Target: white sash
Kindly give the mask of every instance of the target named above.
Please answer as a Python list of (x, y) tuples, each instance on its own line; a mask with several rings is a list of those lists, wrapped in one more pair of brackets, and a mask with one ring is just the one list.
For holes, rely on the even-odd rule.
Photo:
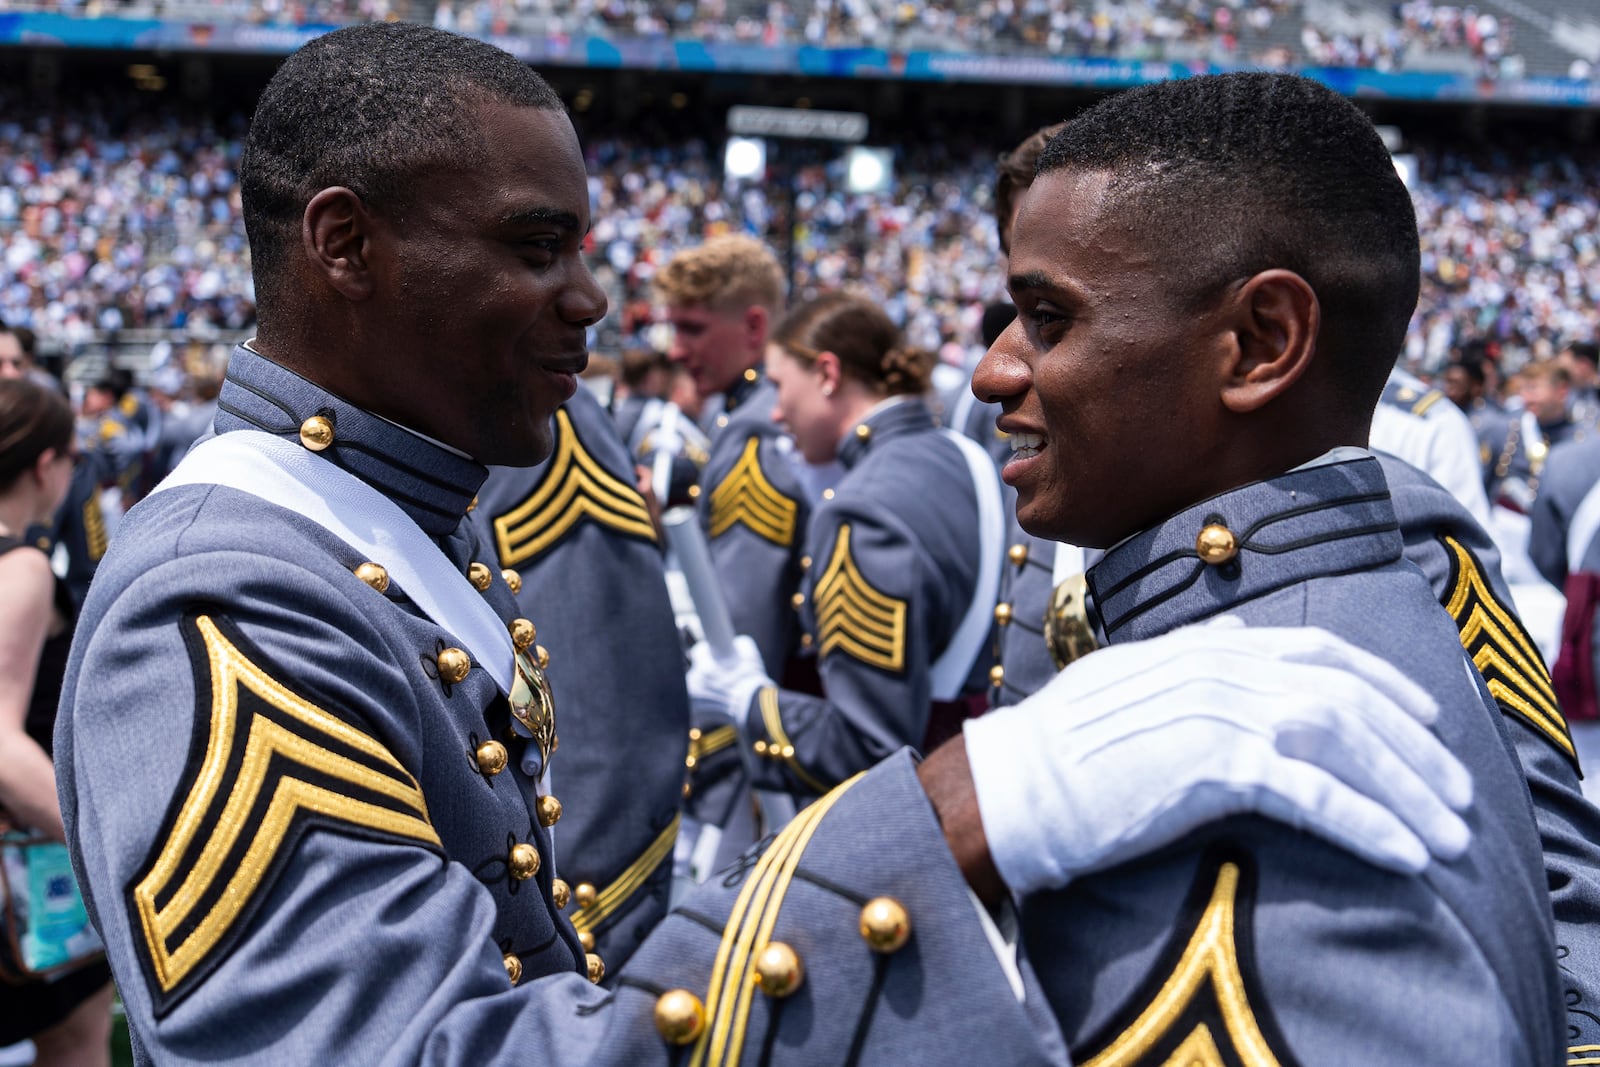
[(381, 564), (422, 611), (469, 651), (475, 664), (485, 670), (504, 694), (510, 694), (515, 653), (507, 625), (427, 534), (392, 501), (355, 476), (293, 442), (261, 431), (235, 431), (218, 435), (195, 446), (151, 494), (182, 485), (205, 484), (225, 486), (294, 512), (326, 529), (366, 559)]
[(983, 447), (957, 431), (947, 428), (940, 431), (959, 447), (969, 467), (978, 503), (980, 566), (974, 596), (961, 622), (943, 653), (930, 667), (931, 697), (937, 701), (949, 701), (959, 696), (990, 630), (998, 597), (1005, 536), (1005, 519), (998, 474), (992, 458)]
[(1600, 483), (1588, 491), (1578, 506), (1569, 525), (1566, 543), (1567, 570), (1570, 575), (1581, 571), (1583, 559), (1600, 528)]

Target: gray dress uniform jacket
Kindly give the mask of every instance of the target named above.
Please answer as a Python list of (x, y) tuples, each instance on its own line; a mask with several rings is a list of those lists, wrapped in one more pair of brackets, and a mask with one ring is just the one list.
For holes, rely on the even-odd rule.
[[(641, 1065), (879, 1063), (1061, 1063), (1064, 1056), (1036, 984), (1024, 1009), (993, 954), (908, 757), (900, 756), (813, 806), (807, 818), (698, 891), (645, 942), (611, 991), (588, 981), (598, 971), (552, 893), (558, 863), (504, 698), (481, 665), (442, 654), (455, 640), (340, 540), (300, 515), (225, 486), (189, 485), (162, 491), (132, 510), (97, 579), (78, 628), (56, 736), (58, 783), (76, 871), (124, 1000), (139, 1063)], [(315, 414), (335, 426), (323, 456), (385, 493), (462, 569), (490, 563), (465, 512), (488, 472), (476, 463), (357, 408), (243, 348), (235, 352), (216, 421), (219, 434), (259, 428), (290, 439)], [(906, 922), (873, 921), (861, 934), (863, 902), (883, 895), (895, 899)], [(483, 594), (509, 626), (518, 608), (493, 568)], [(554, 789), (563, 789), (562, 753), (551, 760)]]
[(561, 716), (559, 794), (565, 809), (559, 831), (562, 878), (579, 903), (568, 915), (581, 935), (590, 934), (609, 969), (619, 968), (666, 911), (684, 780), (689, 717), (681, 647), (650, 512), (633, 484), (633, 467), (611, 419), (587, 389), (580, 389), (557, 416), (554, 452), (548, 461), (531, 468), (492, 467), (471, 514), (516, 598), (520, 614), (538, 621), (538, 647), (547, 658), (547, 676)]
[(1169, 850), (1030, 899), (1023, 906), (1024, 941), (1079, 1065), (1185, 1062), (1346, 1065), (1549, 1064), (1558, 1062), (1565, 1030), (1545, 869), (1527, 786), (1511, 752), (1505, 719), (1464, 654), (1460, 636), (1421, 574), (1404, 560), (1400, 527), (1378, 461), (1367, 457), (1299, 470), (1204, 501), (1113, 548), (1087, 575), (1103, 631), (1110, 643), (1135, 641), (1224, 614), (1261, 626), (1320, 626), (1397, 665), (1435, 697), (1441, 709), (1435, 730), (1473, 774), (1476, 801), (1465, 815), (1474, 837), (1464, 857), (1409, 878), (1390, 874), (1285, 826), (1250, 817), (1224, 821)]
[(802, 574), (800, 559), (810, 508), (805, 494), (786, 455), (784, 434), (772, 421), (777, 389), (756, 370), (750, 370), (724, 397), (723, 410), (710, 419), (710, 456), (704, 471), (698, 507), (708, 535), (711, 560), (721, 578), (734, 631), (751, 637), (760, 649), (769, 676), (782, 679), (787, 662), (796, 650), (800, 631), (790, 604)]
[[(934, 700), (929, 669), (947, 647), (974, 596), (979, 576), (979, 510), (970, 468), (960, 448), (941, 433), (924, 401), (908, 397), (878, 408), (847, 434), (837, 457), (846, 473), (818, 505), (806, 538), (806, 574), (798, 601), (809, 645), (816, 650), (824, 697), (773, 688), (761, 689), (750, 707), (743, 740), (753, 758), (752, 783), (759, 788), (813, 797), (907, 744), (922, 747)], [(986, 644), (972, 674), (980, 678), (988, 665)]]

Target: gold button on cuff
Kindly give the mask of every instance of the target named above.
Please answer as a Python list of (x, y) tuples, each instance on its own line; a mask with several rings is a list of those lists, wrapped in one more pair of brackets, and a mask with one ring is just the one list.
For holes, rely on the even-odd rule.
[(767, 742), (763, 740), (757, 740), (752, 743), (752, 748), (755, 754), (763, 757), (767, 754), (768, 748)]
[(369, 561), (363, 563), (356, 567), (353, 574), (380, 594), (387, 593), (390, 582), (388, 572), (382, 565)]
[(551, 894), (553, 903), (558, 910), (564, 910), (570, 901), (571, 891), (567, 883), (559, 878), (552, 880)]
[(575, 902), (579, 908), (587, 908), (594, 904), (598, 894), (595, 886), (590, 883), (580, 883), (573, 891)]
[(1202, 561), (1210, 565), (1219, 565), (1235, 558), (1238, 551), (1237, 541), (1232, 531), (1220, 524), (1213, 524), (1202, 528), (1196, 540), (1196, 551)]
[(590, 931), (585, 930), (578, 933), (578, 937), (581, 945), (586, 952), (593, 952), (596, 944), (595, 935)]
[(530, 621), (524, 618), (515, 618), (508, 626), (514, 647), (519, 652), (525, 651), (536, 641), (537, 631), (535, 625)]
[(466, 678), (471, 668), (470, 656), (462, 649), (451, 647), (438, 652), (437, 663), (440, 679), (449, 684), (458, 684)]
[(769, 748), (769, 754), (775, 755), (779, 758), (786, 760), (793, 759), (795, 755), (795, 750), (794, 746), (785, 744), (779, 749)]
[(561, 818), (563, 809), (560, 801), (554, 795), (545, 795), (539, 797), (536, 804), (538, 820), (541, 826), (548, 828), (556, 824)]
[(1010, 547), (1007, 554), (1010, 562), (1016, 566), (1022, 566), (1027, 562), (1029, 551), (1027, 544), (1017, 544)]
[(804, 981), (804, 968), (798, 955), (789, 945), (775, 941), (768, 944), (761, 952), (757, 958), (754, 970), (754, 979), (763, 993), (774, 998), (782, 998), (793, 994)]
[(856, 438), (863, 442), (870, 440), (873, 432), (871, 427), (865, 424), (860, 424), (855, 427), (854, 432)]
[(753, 383), (757, 381), (759, 376), (758, 372), (753, 368), (748, 368), (743, 373), (743, 380), (748, 383)]
[(523, 881), (535, 877), (542, 865), (542, 861), (538, 851), (534, 846), (526, 843), (518, 843), (512, 847), (508, 861), (509, 874), (514, 880)]
[(550, 662), (550, 655), (547, 649), (543, 646), (535, 646), (535, 661), (541, 670), (547, 669)]
[(519, 595), (523, 586), (523, 581), (520, 573), (513, 569), (508, 568), (501, 571), (502, 580), (506, 583), (513, 595)]
[(659, 997), (654, 1008), (654, 1023), (662, 1038), (670, 1044), (680, 1046), (687, 1045), (696, 1041), (704, 1030), (706, 1020), (704, 1006), (699, 998), (687, 990), (681, 988), (670, 990)]
[(587, 971), (589, 980), (595, 984), (599, 984), (605, 976), (605, 965), (601, 957), (590, 951), (586, 956)]
[(910, 920), (906, 909), (897, 901), (889, 897), (878, 897), (871, 900), (861, 909), (859, 927), (860, 934), (874, 952), (885, 954), (892, 953), (903, 947), (911, 933)]
[(990, 669), (989, 678), (991, 686), (998, 687), (1002, 686), (1004, 681), (1004, 670), (1003, 665), (997, 664)]
[(523, 967), (519, 958), (511, 954), (504, 954), (503, 963), (511, 985), (515, 986), (519, 983), (523, 972)]
[(480, 744), (476, 751), (476, 759), (481, 773), (492, 776), (501, 773), (509, 763), (507, 748), (500, 741), (490, 740)]
[(1008, 603), (999, 603), (994, 610), (994, 619), (997, 624), (1001, 626), (1006, 626), (1012, 621), (1013, 613), (1012, 606)]
[(492, 583), (492, 573), (490, 568), (480, 562), (472, 562), (469, 567), (467, 574), (469, 582), (480, 592), (487, 591)]
[(334, 442), (335, 434), (333, 423), (325, 417), (316, 415), (305, 420), (301, 425), (299, 431), (299, 438), (303, 446), (312, 452), (320, 452), (326, 449)]

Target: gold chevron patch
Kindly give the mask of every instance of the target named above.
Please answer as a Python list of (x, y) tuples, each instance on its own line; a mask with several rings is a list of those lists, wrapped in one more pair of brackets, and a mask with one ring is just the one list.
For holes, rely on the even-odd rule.
[(1577, 757), (1569, 728), (1558, 705), (1548, 669), (1534, 643), (1515, 614), (1500, 603), (1469, 548), (1448, 535), (1442, 539), (1450, 555), (1451, 571), (1448, 595), (1443, 602), (1457, 626), (1462, 643), (1503, 712), (1527, 722), (1576, 765)]
[(314, 826), (440, 848), (421, 790), (407, 769), (376, 739), (292, 692), (251, 661), (213, 618), (202, 615), (185, 622), (185, 638), (195, 662), (197, 702), (209, 709), (209, 734), (192, 752), (188, 795), (170, 816), (158, 851), (127, 889), (129, 905), (144, 936), (144, 965), (156, 993), (158, 1015), (168, 1010), (226, 956), (302, 835)]
[(824, 657), (837, 648), (866, 663), (894, 673), (903, 670), (905, 657), (907, 603), (877, 590), (862, 575), (853, 558), (850, 547), (850, 526), (846, 524), (840, 528), (828, 567), (813, 591), (819, 637), (819, 657)]
[(108, 536), (98, 495), (92, 491), (82, 508), (82, 515), (84, 524), (86, 549), (90, 560), (97, 561), (103, 557), (108, 547)]
[(723, 1067), (739, 1063), (744, 1047), (749, 1014), (755, 988), (754, 969), (759, 954), (771, 940), (785, 895), (810, 840), (829, 809), (862, 777), (859, 773), (802, 811), (776, 835), (746, 879), (730, 913), (714, 963), (705, 1009), (708, 1022), (694, 1049), (689, 1067)]
[(655, 542), (657, 537), (646, 503), (635, 487), (607, 471), (582, 445), (566, 410), (558, 410), (556, 417), (557, 440), (552, 461), (532, 494), (514, 509), (496, 517), (493, 522), (501, 567), (511, 568), (540, 555), (586, 518), (628, 535)]
[(798, 517), (798, 504), (775, 488), (764, 474), (759, 461), (759, 438), (752, 437), (747, 443), (739, 460), (711, 494), (710, 519), (710, 537), (719, 537), (737, 524), (742, 523), (757, 535), (782, 547), (789, 547), (794, 541)]
[(599, 892), (593, 904), (576, 910), (569, 916), (574, 928), (580, 933), (593, 931), (620, 908), (622, 904), (640, 888), (673, 851), (681, 821), (681, 814), (675, 816), (669, 824), (635, 861), (614, 880)]
[(1235, 914), (1241, 867), (1229, 861), (1217, 868), (1211, 894), (1194, 931), (1169, 975), (1162, 979), (1147, 1007), (1100, 1052), (1087, 1059), (1073, 1058), (1087, 1067), (1266, 1067), (1283, 1067), (1268, 1041), (1250, 1003), (1237, 947)]

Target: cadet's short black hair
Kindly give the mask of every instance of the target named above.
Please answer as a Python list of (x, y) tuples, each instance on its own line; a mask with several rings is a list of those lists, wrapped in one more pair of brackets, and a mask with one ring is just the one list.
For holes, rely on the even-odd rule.
[(1191, 301), (1200, 306), (1237, 281), (1273, 267), (1295, 271), (1314, 288), (1322, 308), (1321, 349), (1345, 368), (1346, 400), (1370, 413), (1397, 358), (1419, 293), (1419, 240), (1412, 201), (1371, 121), (1353, 104), (1316, 82), (1296, 75), (1250, 72), (1182, 79), (1141, 87), (1110, 97), (1070, 121), (1039, 157), (1038, 176), (1060, 169), (1112, 172), (1112, 193), (1149, 239), (1164, 243), (1173, 264), (1188, 274)]
[(467, 110), (487, 101), (551, 110), (562, 110), (561, 99), (541, 77), (508, 53), (485, 43), (413, 23), (373, 23), (344, 28), (312, 40), (284, 61), (259, 98), (240, 164), (241, 195), (260, 312), (269, 315), (277, 299), (288, 250), (299, 246), (303, 208), (320, 189), (347, 186), (378, 210), (403, 209), (418, 177), (435, 169), (472, 167), (487, 149)]
[(1570, 353), (1576, 358), (1581, 359), (1593, 366), (1600, 367), (1600, 345), (1589, 341), (1576, 341), (1565, 345), (1565, 351)]

